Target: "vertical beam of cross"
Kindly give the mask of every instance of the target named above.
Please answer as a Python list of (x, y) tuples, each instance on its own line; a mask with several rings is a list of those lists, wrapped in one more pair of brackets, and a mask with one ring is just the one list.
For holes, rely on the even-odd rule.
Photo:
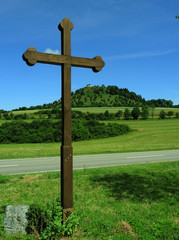
[(29, 47), (23, 55), (23, 60), (25, 60), (28, 66), (32, 66), (38, 62), (39, 63), (58, 65), (62, 65), (62, 135), (61, 158), (61, 202), (63, 210), (63, 220), (64, 222), (73, 211), (73, 171), (72, 146), (71, 123), (71, 66), (90, 68), (95, 72), (101, 71), (105, 64), (101, 57), (97, 56), (92, 59), (87, 58), (75, 57), (71, 57), (71, 30), (73, 29), (73, 25), (68, 18), (64, 18), (58, 27), (61, 32), (61, 49), (62, 55), (57, 55), (38, 52), (34, 47)]
[[(63, 130), (61, 152), (61, 202), (63, 210), (63, 219), (65, 220), (72, 211), (73, 213), (73, 169), (72, 150), (71, 127), (71, 64), (65, 63), (62, 66), (62, 124)], [(71, 30), (73, 29), (73, 25), (69, 19), (65, 18), (58, 26), (61, 33), (61, 49), (62, 55), (71, 56)]]

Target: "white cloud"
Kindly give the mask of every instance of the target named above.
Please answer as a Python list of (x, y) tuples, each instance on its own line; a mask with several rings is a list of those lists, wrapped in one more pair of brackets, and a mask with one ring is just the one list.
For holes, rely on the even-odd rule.
[(51, 54), (60, 54), (60, 51), (58, 50), (53, 50), (49, 48), (48, 48), (43, 52)]
[(179, 51), (178, 49), (169, 49), (171, 50), (157, 51), (146, 51), (137, 53), (125, 54), (118, 55), (114, 56), (110, 56), (104, 58), (107, 60), (117, 60), (128, 59), (139, 58), (148, 57), (159, 56), (171, 54), (176, 52)]

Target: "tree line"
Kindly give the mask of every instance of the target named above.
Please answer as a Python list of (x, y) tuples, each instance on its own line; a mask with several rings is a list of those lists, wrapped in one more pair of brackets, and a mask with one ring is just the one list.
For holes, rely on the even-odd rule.
[[(79, 119), (92, 120), (94, 119), (99, 121), (112, 120), (119, 120), (123, 118), (124, 120), (128, 120), (132, 119), (136, 120), (140, 118), (144, 120), (148, 119), (149, 117), (149, 112), (151, 112), (152, 118), (154, 117), (154, 113), (155, 109), (154, 107), (149, 108), (148, 106), (143, 106), (142, 108), (136, 107), (135, 107), (130, 111), (127, 107), (124, 111), (120, 110), (119, 110), (115, 113), (109, 113), (108, 109), (105, 112), (101, 113), (95, 113), (76, 111), (72, 111), (72, 119)], [(10, 113), (6, 112), (2, 114), (0, 114), (0, 119), (11, 120), (19, 120), (34, 119), (35, 117), (33, 116), (37, 116), (36, 118), (40, 119), (61, 119), (62, 117), (62, 112), (60, 109), (54, 108), (55, 109), (41, 110), (37, 112), (32, 116), (33, 115), (27, 115), (26, 113), (22, 114), (18, 114), (16, 115), (11, 112)], [(167, 112), (163, 110), (161, 110), (159, 114), (159, 118), (161, 119), (165, 119), (167, 117), (172, 118), (170, 117), (174, 116), (174, 112), (171, 110)], [(179, 112), (175, 113), (175, 118), (179, 118)]]
[[(3, 123), (0, 127), (0, 142), (5, 144), (10, 143), (31, 143), (54, 142), (62, 142), (62, 125), (61, 121), (43, 120), (39, 121), (35, 120), (29, 123), (24, 121), (15, 121)], [(128, 125), (124, 124), (109, 123), (107, 124), (101, 123), (95, 120), (76, 119), (72, 119), (72, 141), (79, 141), (83, 140), (103, 138), (116, 136), (128, 133), (131, 130)]]
[[(137, 94), (134, 92), (130, 91), (126, 88), (118, 88), (117, 86), (113, 85), (106, 86), (102, 85), (103, 86), (99, 86), (87, 87), (81, 88), (71, 93), (72, 102), (72, 107), (118, 107), (122, 106), (123, 107), (141, 107), (145, 105), (149, 106), (150, 107), (179, 107), (179, 105), (174, 106), (172, 101), (170, 100), (162, 99), (158, 99), (146, 100), (142, 96)], [(12, 110), (14, 111), (27, 110), (46, 109), (55, 108), (60, 108), (61, 106), (61, 98), (60, 100), (50, 103), (41, 105), (26, 107), (21, 107), (17, 109)]]
[[(133, 108), (131, 112), (128, 108), (125, 109), (124, 114), (124, 119), (127, 120), (133, 119), (136, 120), (140, 117), (144, 120), (148, 119), (149, 115), (149, 108), (148, 106), (144, 106), (140, 111), (140, 108), (136, 107)], [(161, 110), (159, 114), (159, 119), (164, 119), (168, 116), (170, 119), (174, 114), (175, 113), (171, 110), (167, 112), (166, 112), (163, 110)], [(152, 120), (154, 116), (154, 109), (152, 106), (151, 110), (152, 114)], [(179, 112), (176, 112), (175, 118), (179, 118)]]

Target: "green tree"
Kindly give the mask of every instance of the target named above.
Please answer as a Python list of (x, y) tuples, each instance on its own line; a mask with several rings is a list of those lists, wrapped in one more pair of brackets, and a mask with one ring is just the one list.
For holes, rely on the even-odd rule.
[(167, 114), (166, 113), (164, 110), (161, 110), (159, 116), (160, 119), (165, 119)]
[(108, 110), (106, 110), (104, 114), (107, 119), (108, 119), (109, 115), (110, 115)]
[(39, 114), (39, 119), (42, 119), (42, 112), (40, 110), (38, 114)]
[(131, 116), (131, 115), (130, 111), (127, 107), (124, 112), (124, 119), (126, 120), (130, 120)]
[(153, 105), (152, 104), (150, 108), (152, 117), (153, 120), (154, 114), (155, 106)]
[(27, 119), (27, 114), (25, 112), (23, 115), (23, 119)]
[(140, 109), (138, 107), (134, 107), (132, 111), (131, 110), (131, 114), (133, 118), (133, 119), (137, 120), (139, 117), (141, 113), (140, 114)]
[(149, 107), (147, 106), (143, 106), (142, 109), (141, 115), (144, 120), (148, 119), (149, 113)]
[(171, 115), (172, 117), (174, 113), (173, 111), (169, 111), (167, 114), (167, 115), (170, 119)]
[(11, 112), (9, 116), (10, 119), (13, 119), (14, 118), (14, 114)]
[(120, 110), (114, 115), (119, 119), (122, 117), (123, 112)]
[(52, 118), (52, 114), (50, 113), (48, 113), (48, 119), (51, 119)]
[(4, 115), (3, 116), (5, 120), (10, 120), (10, 118), (7, 112), (6, 112), (2, 114)]

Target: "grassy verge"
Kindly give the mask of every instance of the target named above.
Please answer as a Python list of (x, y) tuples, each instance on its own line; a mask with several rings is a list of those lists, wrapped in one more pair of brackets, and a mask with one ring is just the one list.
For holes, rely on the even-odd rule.
[[(179, 221), (177, 202), (178, 178), (179, 162), (169, 162), (163, 163), (145, 164), (95, 169), (74, 170), (74, 204), (75, 214), (79, 217), (80, 227), (74, 235), (72, 239), (113, 239), (128, 240), (132, 239), (149, 240), (157, 240), (161, 239), (170, 240), (176, 240)], [(59, 173), (49, 173), (22, 175), (0, 176), (1, 189), (0, 194), (0, 223), (3, 224), (4, 208), (7, 205), (29, 204), (38, 202), (42, 205), (59, 197), (60, 195), (60, 188)], [(7, 238), (0, 236), (3, 239), (21, 239), (19, 236)], [(31, 235), (22, 239), (34, 239)]]
[[(109, 138), (93, 140), (76, 142), (73, 143), (73, 151), (75, 155), (88, 154), (107, 153), (124, 152), (141, 151), (164, 150), (175, 149), (179, 149), (179, 119), (168, 119), (164, 120), (141, 120), (119, 121), (117, 122), (128, 124), (132, 129), (136, 130), (125, 135)], [(60, 143), (38, 143), (36, 144), (0, 144), (0, 159), (16, 158), (31, 157), (35, 157), (60, 156)]]

